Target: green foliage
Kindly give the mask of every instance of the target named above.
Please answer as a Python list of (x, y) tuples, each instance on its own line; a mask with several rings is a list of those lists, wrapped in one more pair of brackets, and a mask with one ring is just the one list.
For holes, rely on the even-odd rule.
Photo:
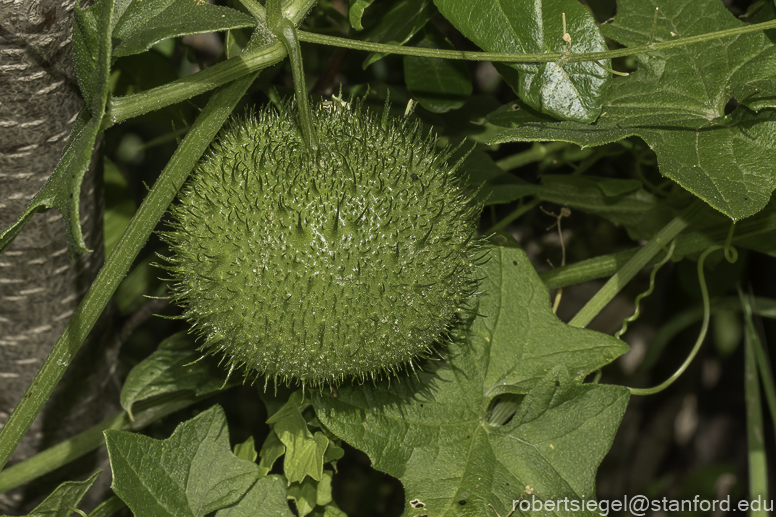
[[(638, 55), (639, 69), (628, 77), (615, 81), (610, 89), (600, 117), (592, 126), (573, 121), (559, 122), (533, 121), (504, 132), (494, 142), (562, 140), (585, 146), (601, 145), (635, 135), (644, 139), (657, 154), (661, 172), (735, 221), (753, 215), (766, 205), (776, 185), (776, 177), (769, 165), (776, 157), (776, 144), (772, 138), (776, 116), (769, 108), (754, 112), (744, 102), (728, 115), (724, 110), (735, 89), (752, 81), (773, 77), (776, 73), (773, 42), (761, 32)], [(632, 46), (698, 35), (709, 31), (740, 27), (745, 24), (734, 19), (720, 2), (657, 0), (618, 1), (618, 14), (613, 24), (604, 26), (607, 35), (623, 44)], [(704, 15), (699, 21), (698, 12), (702, 3)], [(651, 28), (658, 7), (657, 23)], [(727, 66), (716, 66), (721, 60)]]
[[(447, 361), (429, 363), (417, 377), (369, 386), (341, 387), (336, 396), (315, 396), (315, 409), (322, 423), (345, 441), (368, 453), (374, 467), (402, 480), (411, 515), (483, 515), (489, 503), (504, 514), (529, 484), (540, 499), (570, 496), (579, 499), (594, 495), (594, 471), (608, 449), (629, 397), (625, 387), (581, 385), (585, 375), (608, 363), (627, 349), (620, 341), (602, 334), (566, 326), (552, 314), (546, 290), (522, 251), (512, 248), (494, 248), (485, 267), (485, 285), (478, 312), (485, 316), (478, 318), (464, 337), (447, 347)], [(507, 422), (493, 421), (503, 394), (526, 394), (514, 416)]]
[(186, 516), (201, 517), (211, 512), (237, 503), (259, 477), (258, 466), (251, 462), (238, 458), (231, 453), (225, 415), (217, 406), (178, 426), (170, 438), (162, 441), (123, 431), (105, 431), (105, 437), (113, 473), (112, 489), (138, 517)]
[(355, 30), (363, 30), (363, 27), (361, 23), (361, 19), (364, 13), (364, 11), (374, 0), (349, 0), (349, 21)]
[(255, 26), (256, 22), (253, 18), (235, 10), (212, 5), (207, 2), (184, 2), (177, 0), (166, 0), (151, 2), (140, 0), (119, 0), (115, 11), (112, 31), (113, 41), (113, 57), (127, 56), (144, 52), (160, 41), (173, 37)]
[(188, 390), (198, 396), (217, 391), (225, 385), (226, 380), (221, 370), (213, 361), (203, 358), (195, 349), (194, 340), (183, 331), (163, 340), (156, 351), (132, 370), (124, 383), (121, 393), (121, 405), (131, 417), (133, 404), (141, 400), (165, 394)]
[[(519, 53), (576, 52), (574, 53), (606, 51), (605, 42), (590, 12), (575, 0), (534, 0), (519, 2), (472, 2), (468, 0), (434, 0), (441, 13), (464, 35), (485, 51)], [(524, 63), (499, 66), (501, 73), (523, 101), (540, 112), (554, 117), (588, 123), (594, 122), (601, 112), (603, 98), (611, 80), (611, 73), (606, 70), (612, 66), (607, 58), (600, 62), (558, 63)], [(570, 43), (563, 38), (566, 33), (570, 35)]]
[[(78, 504), (95, 481), (99, 475), (98, 471), (87, 479), (81, 482), (72, 481), (66, 482), (57, 487), (54, 491), (29, 514), (24, 517), (69, 517), (73, 514), (73, 510)], [(11, 517), (4, 514), (2, 517)]]
[(238, 503), (234, 505), (217, 511), (214, 517), (255, 517), (258, 508), (261, 508), (261, 516), (274, 517), (293, 517), (294, 515), (287, 506), (286, 483), (282, 476), (273, 475), (259, 478)]
[[(596, 500), (596, 473), (611, 446), (631, 396), (657, 390), (634, 387), (612, 363), (629, 348), (617, 338), (584, 328), (648, 263), (685, 260), (676, 270), (698, 269), (704, 307), (689, 306), (657, 329), (637, 374), (650, 374), (672, 338), (703, 318), (703, 329), (689, 358), (661, 389), (687, 368), (712, 320), (719, 360), (744, 352), (751, 496), (767, 497), (767, 463), (760, 386), (772, 418), (776, 420), (776, 389), (754, 316), (775, 317), (774, 299), (709, 298), (703, 271), (722, 295), (742, 276), (754, 251), (776, 256), (776, 177), (771, 163), (776, 159), (776, 7), (768, 0), (737, 19), (719, 0), (617, 0), (615, 20), (601, 25), (579, 0), (476, 2), (465, 0), (353, 0), (341, 5), (325, 0), (305, 19), (315, 0), (267, 1), (272, 17), (254, 0), (219, 6), (191, 0), (100, 0), (85, 10), (76, 5), (73, 45), (76, 76), (85, 101), (57, 168), (15, 224), (0, 233), (0, 251), (4, 251), (34, 214), (55, 207), (67, 222), (69, 251), (86, 251), (79, 224), (80, 186), (101, 132), (111, 124), (160, 109), (155, 116), (110, 128), (106, 138), (106, 263), (28, 393), (0, 431), (0, 466), (4, 465), (115, 291), (115, 304), (128, 324), (141, 315), (144, 296), (162, 296), (151, 253), (169, 258), (174, 300), (185, 302), (184, 312), (133, 338), (146, 350), (125, 378), (120, 401), (125, 411), (48, 452), (0, 473), (0, 487), (12, 487), (107, 443), (116, 495), (91, 515), (107, 517), (125, 503), (136, 516), (346, 516), (346, 500), (333, 498), (354, 448), (368, 455), (371, 467), (402, 482), (406, 517), (509, 515), (514, 500)], [(250, 427), (241, 443), (230, 443), (227, 415), (220, 406), (198, 407), (192, 419), (177, 414), (173, 436), (160, 441), (136, 432), (151, 421), (222, 392), (247, 379), (256, 380), (268, 417), (263, 431)], [(573, 210), (572, 241), (559, 231), (562, 260), (575, 262), (537, 275), (545, 250), (525, 236), (554, 222), (540, 202)], [(256, 75), (288, 54), (292, 54), (295, 90), (305, 92), (302, 54), (317, 93), (340, 86), (340, 94), (317, 102), (309, 113), (281, 100), (287, 87), (281, 66)], [(179, 143), (158, 179), (152, 178), (168, 155), (151, 162), (115, 159), (120, 143), (145, 127), (156, 126), (148, 141)], [(62, 484), (29, 515), (70, 516), (97, 476)], [(181, 35), (226, 30), (230, 60), (174, 45), (162, 56), (154, 44)], [(610, 280), (567, 324), (554, 313), (567, 297), (548, 291), (607, 276)], [(748, 249), (734, 269), (702, 264), (711, 249), (725, 247), (725, 258), (735, 257), (732, 245)], [(213, 143), (222, 125), (242, 98), (269, 105), (236, 121)], [(163, 244), (149, 237), (181, 188)], [(144, 192), (147, 169), (153, 186), (137, 209), (133, 192)], [(485, 204), (483, 231), (489, 242), (475, 236), (475, 221)], [(199, 343), (174, 320), (187, 319), (203, 339)], [(663, 288), (665, 298), (679, 295), (681, 280)], [(177, 103), (218, 88), (208, 99), (194, 98), (184, 110)], [(333, 53), (313, 43), (360, 49)], [(497, 72), (465, 61), (493, 60)], [(301, 380), (298, 392), (275, 381)], [(223, 352), (223, 365), (202, 354)], [(189, 184), (184, 181), (211, 144)], [(623, 47), (608, 51), (604, 35)], [(628, 77), (613, 77), (612, 68), (629, 70)], [(521, 234), (528, 255), (511, 237)]]
[[(465, 104), (472, 92), (471, 78), (465, 63), (435, 58), (404, 56), (404, 69), (405, 81), (410, 92), (420, 105), (432, 112), (441, 113), (460, 108)], [(417, 47), (453, 49), (453, 44), (431, 25), (427, 25), (424, 30), (422, 39), (417, 42)]]
[[(374, 12), (377, 8), (370, 10), (370, 14), (380, 20), (361, 36), (364, 40), (396, 45), (402, 45), (406, 43), (428, 23), (435, 11), (431, 0), (399, 0), (392, 4), (385, 4), (378, 12)], [(386, 53), (372, 53), (363, 61), (363, 67), (365, 68), (387, 55)]]

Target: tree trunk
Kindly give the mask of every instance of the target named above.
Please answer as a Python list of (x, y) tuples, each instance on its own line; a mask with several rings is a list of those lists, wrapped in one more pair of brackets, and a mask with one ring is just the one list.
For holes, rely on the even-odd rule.
[[(82, 103), (74, 76), (71, 51), (74, 0), (1, 0), (0, 5), (0, 230), (13, 223), (53, 171)], [(68, 255), (64, 221), (56, 210), (35, 215), (8, 250), (0, 258), (0, 426), (5, 422), (27, 388), (102, 264), (104, 253), (102, 238), (102, 195), (98, 173), (102, 172), (95, 159), (84, 181), (81, 198), (81, 221), (87, 246), (94, 251), (71, 259)], [(11, 459), (19, 461), (99, 421), (118, 407), (112, 368), (115, 364), (115, 350), (108, 350), (108, 338), (96, 338), (97, 330), (79, 354), (52, 398)], [(0, 513), (19, 509), (24, 493), (18, 491), (0, 495)]]

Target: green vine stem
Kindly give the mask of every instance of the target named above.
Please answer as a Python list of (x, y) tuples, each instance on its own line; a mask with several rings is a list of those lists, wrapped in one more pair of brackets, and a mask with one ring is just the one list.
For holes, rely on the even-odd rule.
[(123, 97), (109, 98), (103, 123), (102, 130), (124, 121), (183, 101), (280, 62), (287, 55), (284, 46), (279, 41), (251, 52), (244, 53), (192, 75), (165, 84), (147, 91)]
[[(605, 255), (539, 273), (540, 277), (548, 288), (553, 289), (567, 286), (613, 275), (638, 253), (641, 247)], [(687, 232), (683, 233), (676, 238), (675, 256), (680, 257), (699, 253), (710, 246), (724, 243), (729, 230), (723, 225), (701, 231)], [(776, 230), (776, 213), (761, 217), (757, 216), (736, 222), (736, 232), (732, 244), (743, 243), (754, 238), (762, 238)], [(644, 265), (654, 264), (660, 261), (665, 255), (662, 249)]]
[(499, 221), (483, 233), (486, 235), (488, 235), (501, 230), (508, 225), (521, 217), (526, 213), (532, 210), (540, 204), (541, 200), (535, 198), (533, 200), (526, 202), (521, 202), (516, 209), (504, 218)]
[(724, 250), (726, 259), (731, 263), (737, 261), (737, 253), (734, 248), (730, 248), (726, 246), (714, 246), (704, 251), (700, 257), (697, 264), (697, 272), (700, 285), (703, 307), (703, 319), (700, 332), (690, 353), (681, 366), (666, 380), (662, 383), (652, 388), (628, 388), (632, 395), (649, 395), (658, 393), (667, 388), (686, 371), (700, 349), (705, 339), (708, 329), (711, 314), (709, 297), (703, 268), (705, 260), (709, 254), (720, 249)]
[(102, 446), (104, 442), (103, 431), (110, 429), (130, 431), (138, 431), (168, 415), (208, 398), (216, 393), (195, 396), (187, 392), (179, 392), (148, 401), (138, 403), (133, 422), (126, 411), (119, 413), (74, 436), (0, 472), (0, 493), (6, 492), (55, 470)]
[(268, 23), (272, 31), (283, 43), (290, 60), (294, 85), (298, 119), (306, 147), (311, 150), (317, 149), (318, 145), (317, 133), (312, 122), (305, 80), (301, 49), (296, 28), (292, 22), (283, 16), (280, 6), (280, 0), (267, 0), (267, 13)]
[[(362, 50), (414, 56), (477, 61), (508, 62), (557, 62), (562, 64), (583, 61), (594, 61), (657, 51), (733, 36), (776, 28), (776, 20), (674, 40), (602, 52), (571, 54), (562, 53), (520, 54), (473, 52), (431, 49), (382, 44), (329, 36), (297, 30), (299, 41)], [(178, 103), (227, 83), (239, 77), (279, 62), (286, 56), (285, 46), (280, 42), (275, 42), (272, 46), (252, 52), (248, 52), (185, 78), (177, 80), (141, 93), (109, 99), (102, 130), (122, 121)], [(293, 0), (292, 5), (284, 8), (284, 16), (298, 25), (300, 18), (288, 15), (292, 7), (305, 14), (314, 2), (307, 0)]]
[(51, 394), (126, 273), (158, 222), (195, 165), (258, 73), (254, 73), (235, 82), (214, 93), (136, 213), (117, 245), (106, 261), (86, 295), (77, 308), (19, 404), (0, 431), (0, 471), (4, 466)]
[(495, 163), (496, 165), (506, 171), (508, 171), (542, 160), (549, 154), (571, 147), (579, 147), (565, 142), (559, 142), (541, 143), (535, 142), (530, 149), (504, 158)]
[(758, 300), (751, 293), (747, 296), (743, 292), (739, 284), (738, 288), (739, 300), (739, 306), (744, 315), (745, 333), (745, 346), (751, 345), (753, 356), (759, 372), (759, 379), (762, 385), (762, 390), (765, 396), (771, 419), (774, 431), (776, 428), (776, 386), (770, 366), (770, 361), (755, 327), (753, 316), (759, 315), (757, 309)]
[(695, 200), (691, 205), (669, 223), (651, 240), (644, 246), (614, 274), (583, 308), (570, 320), (569, 325), (576, 327), (586, 327), (590, 322), (642, 268), (649, 264), (652, 259), (672, 240), (687, 227), (698, 214), (702, 212), (704, 204), (701, 200)]
[[(685, 329), (702, 320), (703, 314), (703, 306), (694, 306), (674, 316), (659, 327), (649, 343), (646, 355), (636, 371), (637, 374), (642, 374), (652, 369), (669, 342)], [(712, 316), (719, 313), (740, 311), (740, 300), (736, 297), (727, 297), (711, 300), (711, 307)], [(776, 319), (776, 300), (759, 297), (755, 297), (753, 311), (757, 316), (762, 317)]]
[(304, 42), (349, 48), (355, 50), (458, 60), (527, 63), (557, 62), (561, 64), (586, 61), (597, 61), (674, 48), (729, 37), (776, 28), (776, 20), (683, 38), (608, 51), (587, 53), (568, 53), (564, 52), (536, 54), (520, 54), (461, 51), (407, 47), (369, 42), (299, 31), (299, 39)]
[[(109, 98), (101, 130), (124, 121), (186, 100), (282, 61), (287, 56), (285, 46), (278, 40), (268, 45), (257, 48), (246, 48), (243, 53), (190, 76), (170, 82), (144, 92), (122, 97)], [(282, 13), (285, 18), (298, 25), (318, 0), (292, 0), (285, 3)], [(265, 25), (266, 15), (263, 7), (254, 1), (250, 13), (257, 19), (259, 27)]]

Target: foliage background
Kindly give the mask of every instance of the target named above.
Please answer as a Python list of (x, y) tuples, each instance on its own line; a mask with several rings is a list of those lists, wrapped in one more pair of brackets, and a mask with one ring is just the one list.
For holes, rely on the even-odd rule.
[[(732, 313), (715, 317), (713, 344), (708, 343), (687, 373), (670, 389), (652, 397), (632, 397), (613, 447), (597, 474), (598, 498), (614, 499), (637, 494), (674, 498), (698, 495), (709, 500), (726, 492), (735, 497), (743, 497), (747, 484), (746, 433), (742, 376), (743, 366), (742, 328)], [(108, 218), (130, 210), (129, 198), (138, 203), (176, 146), (169, 133), (190, 124), (205, 99), (196, 99), (118, 125), (106, 134), (106, 155), (115, 165), (106, 166)], [(643, 302), (642, 315), (625, 338), (635, 350), (604, 371), (603, 384), (650, 385), (668, 377), (685, 358), (697, 334), (697, 325), (678, 334), (655, 367), (647, 370), (638, 356), (668, 317), (700, 303), (694, 267), (683, 262), (677, 267), (668, 266), (659, 276), (656, 292)], [(410, 97), (405, 85), (403, 56), (388, 56), (363, 70), (363, 52), (303, 44), (305, 69), (312, 94), (336, 95), (341, 83), (344, 93), (378, 92), (367, 99), (379, 107), (388, 88), (395, 111), (401, 111)], [(205, 34), (159, 45), (155, 51), (118, 60), (114, 92), (119, 94), (148, 89), (207, 66), (222, 58), (226, 48), (220, 36)], [(366, 455), (346, 445), (347, 455), (339, 463), (333, 486), (335, 500), (349, 516), (397, 516), (402, 514), (404, 498), (400, 482), (371, 468)], [(457, 137), (467, 133), (485, 141), (488, 129), (470, 123), (516, 97), (489, 62), (466, 64), (473, 79), (473, 95), (462, 108), (438, 115), (419, 107), (415, 114), (442, 134)], [(628, 248), (631, 242), (625, 231), (602, 219), (575, 213), (563, 222), (567, 263)], [(772, 257), (752, 253), (733, 265), (717, 264), (713, 294), (734, 294), (736, 281), (749, 285), (756, 296), (776, 297), (776, 264)], [(268, 430), (264, 408), (254, 387), (240, 386), (215, 400), (226, 409), (234, 444), (252, 436), (261, 444)], [(560, 248), (556, 230), (546, 230), (555, 220), (536, 209), (504, 230), (516, 237), (539, 270), (560, 262)], [(157, 279), (158, 271), (146, 266), (161, 245), (153, 240), (138, 260), (139, 269), (123, 283), (117, 301), (127, 316), (145, 303), (136, 293), (163, 293), (164, 287)], [(151, 318), (133, 330), (122, 350), (124, 368), (129, 368), (155, 349), (158, 337), (183, 328), (167, 319)], [(290, 66), (285, 61), (263, 72), (235, 113), (271, 102), (275, 95), (286, 96), (292, 93)], [(636, 281), (594, 320), (590, 327), (611, 334), (632, 311), (634, 297), (647, 287), (646, 275)], [(521, 178), (535, 182), (541, 174), (570, 172), (569, 165), (591, 154), (571, 147), (515, 171)], [(568, 320), (602, 283), (591, 282), (565, 289), (559, 315)], [(614, 154), (596, 161), (594, 175), (622, 178), (630, 167), (631, 154)], [(335, 11), (345, 12), (345, 2), (323, 0), (305, 24), (331, 26)], [(149, 435), (166, 439), (176, 423), (203, 408), (192, 408), (150, 428)], [(438, 16), (431, 20), (459, 49), (478, 50)], [(600, 23), (615, 15), (615, 0), (590, 0), (586, 2)], [(530, 144), (505, 144), (492, 153), (495, 160), (531, 148)], [(514, 210), (513, 206), (503, 205), (483, 214), (483, 228)], [(639, 139), (632, 138), (636, 153), (644, 155), (654, 176), (654, 156)], [(775, 342), (776, 332), (772, 319), (763, 322), (767, 342)], [(733, 13), (743, 14), (752, 2), (728, 2)], [(620, 70), (636, 67), (631, 57), (614, 64)], [(558, 213), (560, 206), (544, 203), (544, 209)], [(162, 312), (171, 315), (176, 309), (167, 307)], [(372, 23), (366, 12), (365, 27)]]
[[(737, 314), (721, 312), (714, 315), (711, 338), (689, 370), (669, 390), (654, 396), (632, 398), (616, 439), (597, 475), (598, 497), (605, 500), (640, 494), (656, 498), (745, 496), (747, 484), (747, 455), (743, 376), (743, 330)], [(177, 143), (207, 100), (208, 94), (116, 125), (104, 135), (104, 171), (106, 195), (105, 239), (108, 250), (114, 246), (124, 226), (174, 151)], [(602, 383), (650, 387), (670, 375), (685, 358), (697, 334), (697, 325), (686, 328), (671, 339), (659, 360), (645, 350), (670, 318), (701, 303), (693, 263), (668, 264), (659, 276), (655, 292), (642, 303), (642, 315), (624, 337), (633, 349), (603, 373)], [(165, 286), (152, 264), (165, 247), (154, 235), (115, 295), (116, 315), (114, 325), (125, 337), (120, 356), (121, 377), (158, 347), (160, 337), (185, 329), (183, 323), (150, 315), (177, 315), (177, 309), (142, 295), (164, 296)], [(350, 94), (362, 95), (369, 91), (367, 102), (380, 108), (389, 90), (394, 112), (401, 114), (411, 95), (407, 88), (407, 64), (402, 56), (387, 56), (364, 69), (364, 52), (303, 44), (306, 78), (314, 95)], [(126, 95), (155, 87), (213, 65), (234, 49), (221, 33), (190, 36), (157, 44), (151, 52), (118, 59), (110, 79), (113, 95)], [(629, 138), (631, 149), (582, 150), (571, 144), (541, 148), (528, 143), (512, 143), (486, 148), (495, 161), (533, 148), (539, 158), (515, 171), (522, 179), (536, 184), (544, 173), (569, 173), (577, 163), (594, 157), (594, 175), (613, 178), (636, 177), (632, 159), (638, 158), (643, 176), (660, 183), (654, 155), (640, 139)], [(483, 123), (485, 115), (516, 98), (489, 62), (464, 64), (472, 78), (473, 94), (462, 97), (460, 108), (441, 113), (425, 110), (422, 102), (413, 115), (435, 129), (445, 141), (454, 143), (465, 137), (483, 145), (494, 135), (495, 127)], [(349, 516), (400, 516), (405, 505), (400, 482), (370, 468), (367, 456), (348, 446), (333, 482), (334, 499)], [(225, 408), (233, 445), (253, 436), (260, 445), (269, 431), (266, 411), (256, 386), (238, 386), (219, 396), (149, 426), (145, 434), (160, 439), (169, 437), (176, 425), (218, 402)], [(574, 212), (562, 221), (566, 264), (629, 248), (634, 244), (628, 233), (605, 219)], [(737, 281), (758, 296), (776, 298), (776, 265), (772, 256), (744, 252), (736, 264), (717, 263), (709, 265), (712, 296), (734, 296)], [(556, 219), (542, 210), (533, 210), (503, 229), (517, 239), (538, 271), (559, 265), (563, 254), (556, 229), (548, 229)], [(234, 113), (277, 101), (292, 94), (291, 72), (287, 60), (262, 72)], [(633, 299), (649, 285), (645, 274), (630, 284), (588, 327), (612, 334), (633, 310)], [(325, 27), (336, 35), (348, 35), (344, 0), (322, 0), (302, 28)], [(565, 288), (558, 315), (568, 321), (602, 283), (596, 281)], [(438, 15), (430, 23), (458, 49), (478, 50)], [(483, 231), (514, 210), (514, 203), (488, 207), (482, 216)], [(614, 0), (583, 0), (601, 23), (615, 14)], [(767, 342), (774, 342), (776, 331), (773, 320), (764, 320), (761, 330)], [(742, 15), (754, 2), (745, 0), (726, 3), (731, 12)], [(613, 63), (616, 70), (634, 70), (634, 58), (622, 58)], [(364, 27), (379, 22), (370, 12), (386, 2), (377, 2), (365, 12)], [(560, 205), (541, 203), (545, 211), (559, 213)], [(774, 431), (766, 418), (765, 434), (772, 437)], [(238, 41), (246, 36), (236, 30), (233, 35)], [(225, 5), (240, 7), (230, 0)]]

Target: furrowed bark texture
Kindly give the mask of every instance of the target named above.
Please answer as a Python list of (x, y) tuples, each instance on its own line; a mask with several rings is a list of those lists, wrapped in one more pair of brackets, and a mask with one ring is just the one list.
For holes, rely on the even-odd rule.
[[(0, 0), (0, 228), (5, 229), (21, 215), (29, 202), (53, 171), (82, 103), (73, 71), (71, 49), (74, 0)], [(8, 250), (0, 258), (0, 425), (4, 424), (32, 380), (103, 261), (101, 190), (94, 161), (84, 180), (81, 198), (81, 221), (87, 246), (94, 251), (71, 259), (68, 254), (64, 221), (56, 210), (35, 215)], [(56, 392), (17, 450), (12, 460), (19, 461), (99, 421), (117, 409), (117, 389), (112, 381), (116, 347), (107, 347), (109, 340), (95, 329), (89, 342), (79, 353)], [(20, 500), (38, 497), (29, 490), (0, 494), (0, 513), (20, 510)], [(97, 467), (93, 456), (90, 471)]]

